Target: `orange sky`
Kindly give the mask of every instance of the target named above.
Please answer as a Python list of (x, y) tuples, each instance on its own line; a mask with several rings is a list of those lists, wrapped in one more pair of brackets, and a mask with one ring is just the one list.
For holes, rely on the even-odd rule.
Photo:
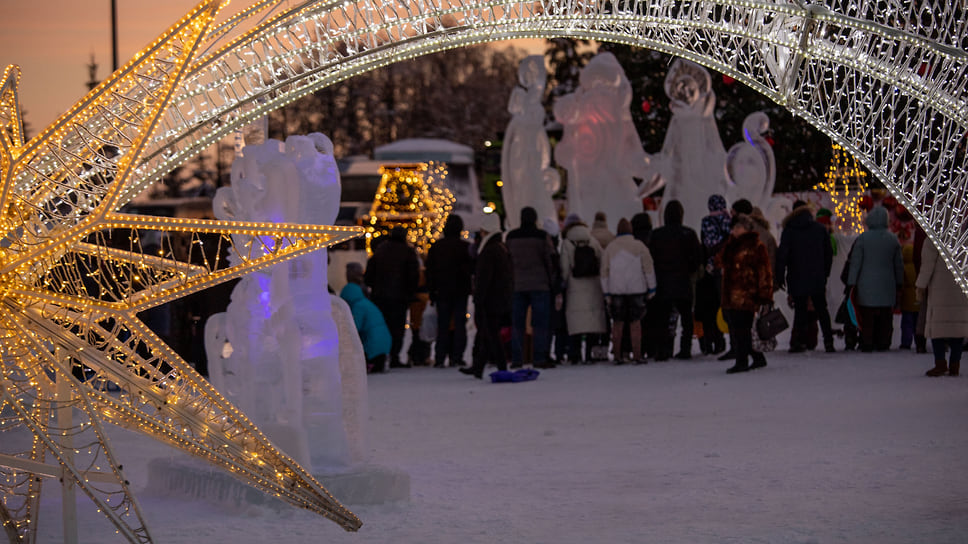
[[(20, 99), (33, 136), (87, 93), (88, 65), (92, 52), (99, 66), (98, 78), (103, 79), (111, 70), (110, 0), (36, 0), (28, 1), (0, 0), (0, 66), (17, 63), (21, 68)], [(161, 2), (149, 2), (142, 0), (117, 0), (118, 10), (119, 65), (123, 63), (197, 4), (198, 0), (165, 0)]]
[[(20, 98), (30, 129), (30, 136), (35, 135), (78, 100), (87, 92), (88, 70), (91, 53), (99, 65), (97, 76), (101, 80), (111, 71), (110, 0), (34, 0), (28, 1), (0, 0), (0, 67), (15, 63), (21, 66)], [(119, 45), (118, 62), (122, 64), (197, 4), (199, 0), (168, 0), (153, 2), (142, 0), (117, 0), (118, 9)], [(233, 4), (246, 5), (246, 0), (236, 0)]]

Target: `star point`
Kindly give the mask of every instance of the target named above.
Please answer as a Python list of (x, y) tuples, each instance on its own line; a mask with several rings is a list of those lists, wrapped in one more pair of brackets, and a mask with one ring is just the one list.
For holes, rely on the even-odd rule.
[(276, 448), (256, 426), (136, 317), (139, 312), (253, 271), (359, 236), (363, 230), (351, 227), (198, 220), (131, 215), (117, 212), (124, 197), (142, 186), (138, 169), (148, 140), (197, 51), (198, 43), (220, 8), (220, 1), (205, 1), (28, 143), (24, 142), (17, 93), (20, 69), (8, 66), (0, 83), (0, 274), (0, 460), (0, 520), (11, 543), (36, 541), (36, 514), (44, 479), (59, 478), (83, 491), (130, 542), (152, 541), (139, 507), (105, 437), (103, 422), (138, 431), (221, 467), (258, 488), (332, 520), (351, 531), (362, 524), (297, 463)]

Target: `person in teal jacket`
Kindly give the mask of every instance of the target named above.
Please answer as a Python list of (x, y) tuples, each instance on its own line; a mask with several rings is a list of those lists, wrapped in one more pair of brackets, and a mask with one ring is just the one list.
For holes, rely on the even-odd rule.
[(854, 289), (859, 313), (860, 338), (861, 351), (885, 351), (889, 349), (893, 331), (893, 309), (897, 304), (897, 296), (904, 284), (904, 271), (901, 248), (896, 236), (888, 230), (888, 215), (885, 208), (877, 206), (870, 211), (866, 219), (867, 230), (858, 237), (853, 245), (847, 285)]
[(364, 350), (367, 361), (367, 373), (383, 373), (386, 369), (386, 359), (391, 349), (391, 336), (383, 316), (377, 306), (366, 297), (363, 286), (363, 270), (361, 264), (354, 262), (349, 262), (346, 268), (346, 278), (348, 282), (340, 292), (340, 297), (349, 304)]

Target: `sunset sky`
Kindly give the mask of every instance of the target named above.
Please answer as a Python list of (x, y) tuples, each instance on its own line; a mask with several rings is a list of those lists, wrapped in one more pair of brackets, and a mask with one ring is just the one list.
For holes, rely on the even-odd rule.
[[(26, 1), (0, 0), (0, 66), (17, 63), (21, 68), (20, 99), (25, 112), (31, 135), (35, 135), (87, 92), (88, 66), (92, 52), (99, 67), (97, 75), (101, 80), (111, 72), (111, 41), (110, 0), (60, 0)], [(162, 2), (147, 2), (143, 0), (117, 0), (119, 64), (123, 64), (131, 57), (197, 4), (198, 0), (166, 0)]]
[[(0, 0), (0, 68), (15, 63), (21, 67), (20, 98), (31, 136), (35, 135), (87, 93), (88, 66), (92, 53), (98, 66), (97, 79), (104, 79), (111, 72), (111, 45), (110, 0), (38, 0), (28, 1)], [(199, 0), (165, 0), (161, 2), (148, 2), (144, 0), (117, 0), (118, 10), (119, 64), (123, 64), (197, 4)], [(246, 0), (236, 0), (229, 8), (247, 5)], [(537, 44), (537, 52), (541, 49), (540, 40), (525, 40)], [(524, 47), (523, 43), (515, 41), (515, 46)]]

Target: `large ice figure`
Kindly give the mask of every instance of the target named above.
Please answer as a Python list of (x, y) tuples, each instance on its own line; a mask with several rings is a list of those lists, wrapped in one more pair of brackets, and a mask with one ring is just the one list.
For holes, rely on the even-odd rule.
[[(205, 329), (211, 381), (243, 409), (281, 449), (306, 467), (329, 468), (353, 464), (343, 419), (343, 396), (339, 363), (339, 335), (333, 318), (327, 286), (327, 251), (318, 251), (243, 277), (232, 293), (232, 299), (225, 314), (214, 315)], [(320, 133), (307, 136), (290, 136), (283, 147), (276, 139), (245, 147), (232, 166), (232, 186), (218, 189), (213, 204), (217, 219), (314, 224), (332, 224), (336, 219), (340, 198), (339, 174), (330, 140)], [(246, 238), (239, 236), (234, 239), (236, 247), (243, 247)]]
[(649, 160), (634, 126), (629, 108), (632, 96), (631, 86), (622, 68), (612, 53), (603, 52), (592, 58), (579, 74), (579, 87), (574, 93), (561, 97), (554, 105), (555, 118), (563, 125), (562, 141), (555, 148), (555, 161), (567, 170), (567, 189), (568, 209), (589, 222), (599, 210), (607, 214), (610, 229), (614, 232), (621, 217), (630, 218), (643, 210), (635, 177), (643, 178)]
[(770, 130), (769, 118), (764, 112), (755, 112), (746, 117), (743, 124), (743, 141), (733, 145), (727, 154), (725, 169), (729, 184), (726, 195), (730, 202), (745, 198), (765, 211), (770, 207), (775, 182), (776, 170), (774, 154), (771, 146), (764, 136)]
[(708, 213), (707, 202), (711, 194), (726, 194), (727, 184), (723, 170), (726, 153), (714, 117), (716, 98), (712, 89), (710, 75), (702, 66), (687, 60), (677, 58), (671, 66), (664, 82), (665, 91), (670, 100), (671, 118), (661, 152), (652, 156), (652, 168), (647, 179), (657, 175), (665, 187), (662, 199), (664, 203), (674, 200), (680, 201), (684, 209), (683, 225), (699, 230), (702, 218)]
[(550, 167), (551, 149), (544, 126), (545, 112), (542, 102), (547, 76), (543, 56), (531, 55), (522, 60), (519, 66), (518, 74), (520, 85), (515, 87), (509, 100), (508, 110), (511, 114), (511, 119), (506, 129), (502, 149), (501, 173), (503, 182), (502, 194), (508, 228), (518, 228), (520, 221), (520, 210), (529, 205), (537, 211), (539, 219), (557, 218), (552, 196), (558, 189), (559, 180), (558, 171)]

